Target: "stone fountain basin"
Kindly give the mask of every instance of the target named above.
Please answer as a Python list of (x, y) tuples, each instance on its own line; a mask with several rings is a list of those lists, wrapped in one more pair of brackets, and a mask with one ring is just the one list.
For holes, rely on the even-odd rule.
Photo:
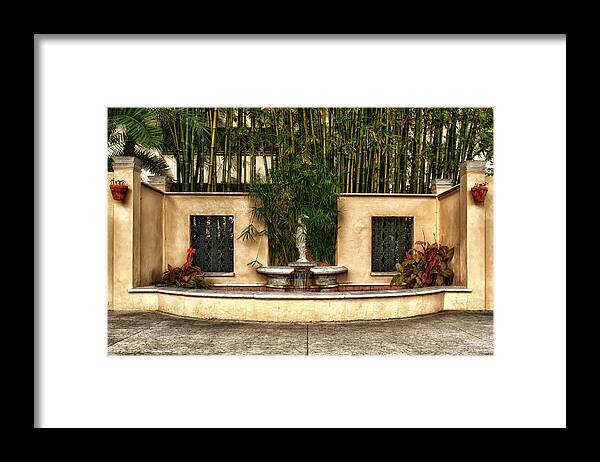
[(345, 273), (349, 270), (344, 266), (318, 266), (311, 268), (310, 272), (316, 275), (336, 275)]
[(264, 266), (257, 269), (256, 270), (259, 274), (263, 274), (268, 276), (271, 275), (289, 276), (294, 272), (294, 268), (290, 266)]
[[(260, 274), (267, 276), (267, 287), (283, 288), (292, 286), (292, 282), (291, 278), (294, 272), (294, 268), (290, 266), (264, 266), (255, 270)], [(337, 275), (345, 273), (349, 270), (344, 266), (316, 266), (309, 269), (312, 277), (312, 285), (324, 288), (330, 288), (337, 287)]]
[(318, 267), (313, 267), (310, 271), (313, 277), (313, 285), (323, 288), (334, 288), (338, 286), (337, 279), (337, 275), (346, 273), (348, 271), (347, 267), (343, 266), (322, 266)]

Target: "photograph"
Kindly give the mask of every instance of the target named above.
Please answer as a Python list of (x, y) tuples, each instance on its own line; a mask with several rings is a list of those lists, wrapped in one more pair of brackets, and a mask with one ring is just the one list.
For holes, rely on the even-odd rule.
[[(146, 34), (34, 34), (34, 428), (300, 429), (425, 429), (566, 428), (566, 127), (566, 34)], [(546, 186), (535, 198), (528, 192), (536, 182)]]
[(107, 107), (106, 185), (108, 238), (107, 355), (315, 355), (489, 356), (494, 354), (494, 109), (490, 107)]

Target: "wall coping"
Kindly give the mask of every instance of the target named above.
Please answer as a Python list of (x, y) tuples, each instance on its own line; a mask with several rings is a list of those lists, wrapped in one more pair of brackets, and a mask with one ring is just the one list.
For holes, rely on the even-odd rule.
[[(460, 185), (458, 185), (438, 194), (424, 194), (402, 193), (340, 193), (336, 195), (339, 197), (411, 197), (434, 198), (438, 198), (449, 194), (459, 189)], [(164, 195), (176, 195), (199, 196), (237, 196), (241, 197), (250, 195), (246, 192), (166, 192), (159, 189), (155, 186), (142, 180), (141, 184), (151, 189)]]
[(378, 197), (417, 197), (432, 198), (436, 198), (437, 196), (436, 194), (432, 194), (428, 193), (427, 194), (407, 193), (339, 193), (338, 196), (347, 197), (345, 196), (351, 197), (355, 196), (362, 197), (367, 197), (371, 196)]
[(439, 198), (449, 195), (460, 190), (460, 184), (457, 184), (451, 188), (440, 193), (436, 196)]
[(159, 193), (164, 194), (164, 192), (156, 187), (146, 182), (142, 181), (141, 184), (141, 185), (153, 190), (154, 191)]
[(484, 172), (486, 167), (487, 161), (485, 160), (471, 160), (469, 161), (465, 161), (459, 164), (459, 173), (464, 172), (468, 170), (471, 171), (471, 170), (480, 171)]
[(250, 193), (242, 192), (186, 192), (180, 192), (174, 191), (176, 192), (163, 192), (163, 194), (168, 195), (181, 195), (202, 196), (248, 196)]
[(115, 167), (120, 168), (134, 168), (140, 170), (142, 166), (142, 162), (139, 158), (131, 156), (113, 156), (112, 161), (113, 171)]
[(472, 289), (461, 286), (444, 286), (428, 287), (413, 289), (402, 289), (396, 290), (390, 289), (370, 291), (314, 292), (279, 292), (249, 291), (245, 290), (239, 291), (218, 291), (207, 289), (193, 289), (170, 287), (145, 286), (145, 287), (132, 288), (128, 289), (128, 293), (154, 293), (194, 297), (217, 298), (262, 299), (314, 300), (331, 299), (349, 299), (382, 298), (413, 296), (426, 295), (449, 292), (472, 292)]

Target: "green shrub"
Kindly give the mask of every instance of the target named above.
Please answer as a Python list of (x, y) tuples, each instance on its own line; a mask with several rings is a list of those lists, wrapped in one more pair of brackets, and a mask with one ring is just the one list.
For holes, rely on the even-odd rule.
[[(246, 239), (265, 234), (268, 238), (270, 265), (286, 265), (298, 258), (295, 239), (298, 219), (302, 214), (308, 216), (304, 220), (307, 230), (307, 253), (317, 262), (333, 263), (334, 259), (337, 235), (337, 195), (341, 189), (336, 175), (320, 160), (308, 161), (295, 155), (271, 170), (268, 182), (258, 177), (250, 187), (250, 195), (255, 201), (250, 225), (243, 231), (240, 238)], [(253, 223), (258, 218), (264, 225), (264, 230), (258, 231)], [(259, 261), (250, 262), (260, 265)]]

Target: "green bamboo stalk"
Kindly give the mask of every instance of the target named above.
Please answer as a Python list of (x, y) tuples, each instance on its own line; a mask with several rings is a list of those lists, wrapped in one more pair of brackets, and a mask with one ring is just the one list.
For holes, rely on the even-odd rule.
[(403, 129), (404, 117), (403, 110), (401, 109), (392, 109), (393, 130), (394, 160), (393, 183), (392, 192), (397, 193), (400, 191), (400, 163), (401, 157), (400, 152), (401, 134)]
[[(198, 183), (200, 191), (202, 188), (200, 181), (200, 172), (202, 168), (202, 160), (203, 138), (204, 138), (203, 134), (200, 130), (197, 134), (198, 139), (199, 138), (198, 142), (194, 143), (194, 140), (192, 140), (192, 151), (196, 150), (195, 172), (193, 182), (193, 190), (197, 190), (196, 186)], [(201, 110), (196, 108), (192, 110), (192, 115), (196, 120)], [(193, 135), (196, 135), (194, 132), (193, 131)], [(196, 139), (196, 136), (192, 137)]]
[(190, 191), (189, 178), (189, 168), (190, 164), (189, 159), (188, 131), (188, 122), (187, 118), (184, 118), (183, 123), (183, 138), (184, 156), (184, 160), (183, 164), (184, 168), (184, 191)]
[(241, 180), (242, 166), (241, 162), (242, 158), (242, 149), (240, 135), (240, 129), (242, 117), (242, 108), (237, 108), (236, 132), (237, 151), (236, 160), (236, 178), (237, 188), (236, 186), (237, 191), (241, 191)]
[(389, 108), (385, 108), (385, 134), (384, 157), (383, 185), (381, 192), (388, 192), (389, 186), (389, 179), (391, 162), (389, 158), (389, 142), (390, 138), (389, 136), (391, 127), (390, 124), (390, 112)]
[[(328, 124), (327, 115), (327, 110), (324, 108), (320, 108), (320, 121), (321, 121), (320, 125), (322, 138), (321, 139), (321, 148), (323, 152), (323, 157), (328, 159), (327, 139), (326, 135), (327, 133), (326, 128)], [(330, 168), (334, 171), (334, 166), (333, 157), (331, 157), (331, 161)]]
[(180, 185), (182, 177), (181, 175), (182, 171), (182, 167), (180, 145), (179, 140), (177, 136), (176, 124), (176, 120), (174, 117), (173, 120), (168, 123), (170, 134), (172, 138), (175, 150), (176, 168), (177, 166), (176, 178), (177, 184)]
[(275, 133), (275, 145), (274, 156), (275, 154), (274, 161), (274, 167), (277, 168), (279, 164), (279, 160), (281, 153), (283, 139), (280, 145), (279, 136), (279, 129), (278, 124), (279, 126), (276, 109), (271, 109), (272, 121)]
[(428, 129), (428, 113), (427, 109), (422, 109), (423, 119), (423, 130), (421, 138), (420, 157), (421, 166), (419, 174), (419, 193), (426, 193), (427, 177), (427, 173), (428, 163), (427, 159)]
[(411, 109), (406, 109), (406, 117), (404, 125), (403, 141), (402, 150), (402, 160), (401, 183), (401, 193), (406, 193), (407, 191), (408, 174), (409, 152), (409, 141), (410, 128), (412, 120), (412, 113)]
[(346, 138), (347, 154), (349, 151), (347, 166), (346, 192), (350, 193), (353, 192), (353, 183), (354, 161), (353, 161), (355, 149), (356, 137), (354, 134), (354, 110), (350, 108), (349, 118), (353, 122), (348, 121), (349, 127), (347, 132), (348, 138)]
[(231, 160), (229, 140), (229, 134), (231, 125), (232, 113), (232, 108), (227, 108), (226, 111), (225, 127), (224, 138), (224, 154), (223, 177), (223, 191), (231, 191)]
[(294, 153), (295, 151), (294, 132), (293, 115), (293, 111), (291, 108), (289, 111), (289, 123), (291, 148), (291, 152)]
[(269, 179), (269, 170), (265, 148), (265, 136), (267, 137), (266, 139), (270, 139), (270, 136), (268, 135), (267, 128), (265, 121), (268, 121), (268, 117), (266, 117), (266, 112), (261, 109), (259, 120), (259, 128), (264, 136), (260, 136), (261, 142), (261, 149), (263, 162), (263, 166), (265, 171), (265, 180), (268, 181)]
[(216, 129), (218, 113), (217, 115), (218, 108), (214, 108), (211, 116), (210, 123), (211, 128), (210, 151), (208, 170), (208, 176), (207, 191), (216, 191), (216, 176), (214, 171), (216, 159), (215, 158)]
[(250, 135), (250, 182), (253, 183), (256, 177), (256, 163), (255, 140), (255, 110), (250, 108), (250, 114), (249, 112), (251, 128)]
[(247, 128), (246, 123), (246, 111), (245, 108), (242, 112), (241, 141), (242, 150), (241, 154), (243, 157), (242, 162), (243, 174), (243, 178), (242, 183), (243, 191), (247, 191), (247, 168), (248, 170), (246, 150), (247, 146), (246, 133)]
[(472, 142), (473, 135), (476, 124), (476, 116), (477, 112), (476, 108), (471, 110), (471, 115), (469, 123), (469, 127), (466, 138), (465, 147), (463, 155), (463, 160), (472, 160), (469, 157), (469, 153)]

